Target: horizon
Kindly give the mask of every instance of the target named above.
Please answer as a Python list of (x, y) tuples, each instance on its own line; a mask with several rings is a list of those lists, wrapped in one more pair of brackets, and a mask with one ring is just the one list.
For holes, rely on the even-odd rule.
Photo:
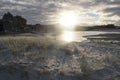
[[(9, 13), (15, 17), (15, 16), (19, 16), (25, 19), (26, 19), (27, 23), (27, 25), (38, 25), (36, 24), (41, 25), (45, 26), (43, 25), (48, 26), (54, 26), (59, 25), (60, 27), (59, 23), (55, 24), (44, 24), (38, 23), (34, 24), (28, 23), (28, 20), (22, 16), (20, 15), (14, 15), (10, 12), (8, 12), (4, 13), (1, 17), (0, 20), (2, 20), (3, 16), (8, 13)], [(77, 24), (77, 25), (74, 26), (77, 27), (87, 27), (100, 26), (113, 25), (117, 27), (119, 27), (120, 25), (110, 24), (98, 24), (94, 25), (96, 24), (92, 25), (81, 25)]]

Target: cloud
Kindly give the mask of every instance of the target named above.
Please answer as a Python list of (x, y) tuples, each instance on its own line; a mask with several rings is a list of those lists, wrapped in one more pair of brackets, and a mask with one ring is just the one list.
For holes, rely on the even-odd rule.
[(103, 10), (103, 12), (108, 13), (110, 13), (109, 16), (114, 16), (115, 15), (120, 16), (120, 6), (116, 6), (118, 7), (109, 7)]
[[(15, 15), (21, 15), (27, 19), (29, 24), (30, 23), (36, 24), (34, 23), (49, 24), (56, 23), (56, 17), (58, 17), (58, 14), (63, 11), (70, 11), (68, 10), (75, 11), (78, 15), (79, 13), (79, 19), (82, 24), (82, 21), (87, 24), (87, 23), (94, 24), (102, 23), (107, 22), (111, 22), (118, 23), (118, 22), (120, 19), (120, 0), (0, 0), (0, 15), (1, 17), (4, 13), (9, 11)], [(116, 21), (114, 18), (116, 18), (117, 17)]]

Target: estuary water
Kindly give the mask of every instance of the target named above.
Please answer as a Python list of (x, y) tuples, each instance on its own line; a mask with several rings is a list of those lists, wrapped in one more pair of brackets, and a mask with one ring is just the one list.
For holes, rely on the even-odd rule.
[[(64, 31), (62, 34), (57, 37), (58, 39), (63, 40), (69, 42), (75, 41), (76, 42), (81, 42), (85, 40), (88, 40), (83, 36), (88, 36), (97, 35), (101, 34), (107, 37), (106, 33), (107, 34), (110, 34), (112, 36), (108, 36), (110, 37), (108, 38), (113, 37), (111, 34), (117, 35), (120, 34), (120, 32), (113, 31), (115, 32), (109, 31)], [(97, 38), (97, 36), (93, 37), (96, 38)], [(120, 37), (118, 36), (116, 36), (116, 37)], [(99, 37), (100, 37), (100, 36), (99, 35)], [(101, 37), (102, 39), (102, 36)], [(114, 36), (114, 37), (115, 37), (115, 36)]]

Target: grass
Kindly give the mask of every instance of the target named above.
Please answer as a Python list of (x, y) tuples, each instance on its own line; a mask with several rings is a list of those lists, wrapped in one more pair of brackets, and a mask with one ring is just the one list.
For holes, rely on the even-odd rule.
[(118, 57), (115, 55), (109, 53), (105, 53), (107, 54), (104, 54), (103, 62), (105, 62), (105, 63), (110, 65), (114, 64), (118, 61), (119, 61)]
[(38, 47), (44, 49), (49, 48), (53, 47), (51, 48), (56, 48), (57, 44), (56, 40), (48, 39), (41, 37), (43, 38), (31, 37), (26, 37), (22, 36), (21, 38), (21, 36), (17, 37), (5, 36), (7, 37), (0, 37), (0, 44), (1, 48), (7, 48), (13, 50), (14, 51), (18, 50), (16, 49), (19, 48), (23, 47), (28, 46), (28, 48), (30, 48), (34, 46), (34, 47)]
[[(2, 36), (4, 37), (0, 37), (0, 50), (1, 48), (0, 52), (0, 54), (2, 50), (5, 50), (5, 54), (6, 53), (11, 56), (8, 57), (10, 58), (9, 62), (17, 62), (17, 63), (21, 62), (20, 60), (23, 59), (28, 59), (30, 61), (34, 61), (36, 60), (41, 61), (45, 60), (45, 57), (42, 51), (46, 51), (46, 50), (54, 48), (57, 49), (58, 44), (56, 40), (54, 40), (44, 37), (36, 37), (28, 36), (30, 37), (22, 36), (14, 36), (16, 37), (12, 36)], [(24, 63), (24, 60), (22, 61)], [(23, 57), (20, 57), (21, 56)]]
[[(17, 56), (20, 59), (16, 59), (15, 60), (16, 56), (14, 57), (13, 58), (13, 62), (14, 60), (18, 61), (25, 58), (26, 59), (32, 62), (34, 62), (35, 60), (36, 65), (43, 64), (41, 63), (46, 63), (47, 66), (47, 63), (45, 62), (49, 56), (47, 57), (44, 55), (45, 51), (51, 50), (54, 49), (58, 51), (59, 53), (59, 51), (63, 51), (63, 53), (61, 52), (62, 55), (64, 53), (68, 55), (64, 56), (66, 58), (70, 57), (72, 59), (74, 58), (70, 56), (74, 55), (73, 54), (77, 55), (77, 59), (76, 59), (79, 64), (80, 65), (76, 65), (80, 67), (79, 69), (79, 73), (81, 70), (81, 74), (85, 74), (85, 75), (90, 73), (94, 70), (98, 70), (99, 69), (104, 68), (104, 64), (102, 63), (109, 64), (116, 62), (118, 60), (116, 56), (111, 54), (111, 53), (106, 54), (102, 54), (102, 57), (100, 54), (92, 55), (87, 52), (90, 51), (88, 47), (88, 49), (80, 47), (82, 48), (78, 49), (76, 45), (77, 44), (71, 43), (62, 45), (63, 43), (53, 39), (44, 37), (40, 37), (24, 36), (2, 36), (4, 37), (0, 37), (0, 50), (2, 50), (6, 49), (11, 53), (14, 55), (19, 55), (23, 57), (21, 57)], [(70, 65), (70, 67), (66, 67), (69, 68), (74, 65), (71, 64), (73, 63), (70, 63), (66, 61), (65, 61), (66, 63), (61, 65), (65, 65), (65, 64)], [(59, 72), (65, 74), (65, 71), (61, 71)], [(49, 71), (42, 71), (46, 73)], [(24, 60), (22, 61), (24, 64)], [(46, 53), (49, 54), (51, 53)], [(54, 56), (53, 54), (52, 56)], [(81, 55), (78, 55), (79, 54)], [(49, 64), (49, 61), (48, 62)]]

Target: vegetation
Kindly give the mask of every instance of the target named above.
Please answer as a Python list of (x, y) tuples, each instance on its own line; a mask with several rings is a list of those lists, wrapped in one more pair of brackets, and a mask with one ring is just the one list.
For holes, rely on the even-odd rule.
[[(40, 37), (28, 36), (1, 36), (0, 39), (0, 61), (1, 59), (0, 68), (2, 64), (3, 66), (4, 64), (4, 72), (6, 69), (6, 73), (9, 74), (9, 73), (7, 72), (12, 70), (12, 73), (17, 74), (16, 70), (17, 71), (20, 72), (26, 77), (30, 78), (30, 76), (34, 76), (35, 78), (37, 75), (37, 79), (49, 79), (49, 78), (45, 76), (49, 76), (48, 75), (54, 79), (59, 80), (60, 78), (65, 79), (69, 79), (71, 78), (77, 80), (76, 78), (78, 77), (78, 80), (81, 78), (87, 80), (95, 80), (92, 78), (97, 78), (95, 77), (91, 77), (91, 75), (94, 75), (99, 74), (99, 71), (106, 74), (106, 77), (108, 78), (109, 74), (105, 71), (107, 67), (108, 72), (109, 72), (108, 68), (109, 66), (111, 71), (112, 70), (117, 71), (112, 68), (116, 67), (118, 67), (119, 70), (119, 63), (120, 59), (119, 58), (114, 51), (117, 51), (115, 47), (115, 50), (110, 52), (109, 47), (106, 47), (102, 48), (102, 44), (103, 44), (104, 47), (107, 44), (112, 45), (111, 43), (101, 42), (101, 43), (99, 42), (89, 43), (89, 42), (78, 44), (77, 42), (67, 43), (60, 42), (51, 38), (39, 36)], [(89, 44), (92, 44), (92, 46), (89, 46)], [(114, 65), (117, 64), (118, 62), (118, 66)], [(104, 78), (100, 79), (98, 80), (104, 80), (102, 79)], [(119, 80), (119, 77), (115, 77), (118, 78)], [(33, 75), (30, 74), (34, 73), (33, 74)], [(116, 74), (115, 74), (115, 75), (119, 76)], [(106, 79), (106, 80), (110, 80), (108, 79)]]
[(74, 29), (77, 31), (81, 30), (90, 31), (98, 31), (111, 30), (115, 30), (120, 29), (120, 26), (117, 26), (113, 24), (105, 24), (107, 25), (102, 25), (90, 26), (85, 26), (81, 27), (83, 26), (78, 26)]
[(54, 25), (45, 25), (37, 24), (33, 25), (31, 24), (27, 24), (27, 20), (26, 19), (22, 17), (17, 15), (15, 16), (14, 16), (9, 12), (7, 13), (5, 13), (0, 21), (0, 32), (3, 33), (14, 34), (18, 33), (33, 32), (60, 32), (60, 27), (59, 29), (57, 25), (57, 27)]
[(53, 48), (56, 47), (57, 43), (55, 40), (49, 39), (44, 38), (46, 37), (40, 37), (42, 38), (38, 37), (40, 38), (29, 36), (30, 37), (20, 36), (13, 37), (11, 36), (2, 36), (4, 37), (0, 37), (0, 41), (1, 47), (12, 48), (17, 48), (21, 47), (28, 46), (29, 48), (35, 46), (41, 48), (49, 48), (51, 45)]
[[(29, 58), (27, 59), (31, 61), (29, 61), (25, 64), (29, 64), (27, 63), (31, 62), (36, 65), (39, 63), (45, 66), (47, 66), (47, 69), (43, 71), (48, 72), (51, 70), (54, 70), (54, 67), (59, 68), (59, 72), (65, 74), (69, 73), (69, 71), (81, 73), (79, 74), (87, 75), (95, 71), (103, 68), (106, 66), (110, 66), (114, 63), (120, 60), (114, 55), (110, 53), (110, 54), (90, 54), (86, 53), (91, 50), (90, 49), (86, 49), (81, 47), (77, 48), (76, 43), (64, 44), (63, 45), (59, 44), (59, 41), (44, 37), (38, 37), (40, 38), (29, 36), (30, 37), (20, 36), (13, 37), (11, 36), (3, 36), (5, 37), (0, 37), (0, 50), (3, 51), (5, 50), (7, 54), (10, 58), (10, 54), (12, 56), (14, 56), (8, 60), (11, 62), (24, 63), (26, 62), (24, 61), (21, 62), (21, 59)], [(61, 58), (57, 56), (62, 56)], [(36, 62), (33, 62), (37, 60), (37, 64)], [(50, 70), (48, 69), (49, 66)], [(22, 56), (22, 58), (19, 57)], [(57, 60), (59, 62), (56, 62)], [(46, 62), (47, 60), (47, 64)], [(54, 60), (55, 62), (53, 62)]]

